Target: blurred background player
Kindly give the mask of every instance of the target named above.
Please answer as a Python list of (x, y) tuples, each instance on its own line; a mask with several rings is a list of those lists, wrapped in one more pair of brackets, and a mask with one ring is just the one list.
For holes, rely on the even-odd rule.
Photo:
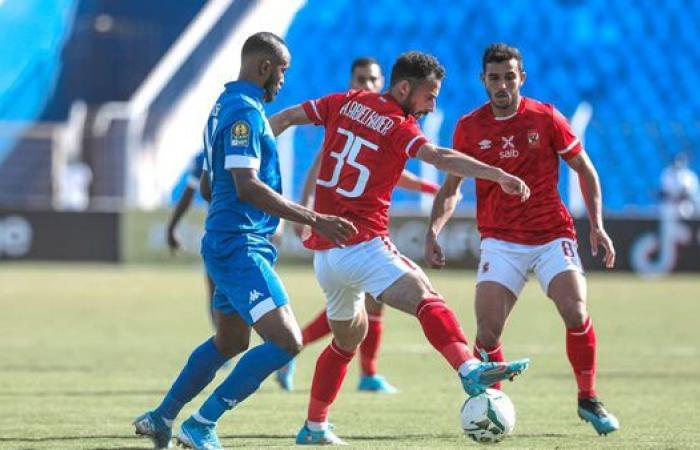
[[(383, 328), (383, 318), (384, 308), (383, 303), (376, 301), (370, 294), (365, 293), (365, 306), (368, 318), (368, 329), (366, 337), (360, 346), (360, 366), (361, 374), (357, 390), (382, 393), (392, 393), (399, 392), (385, 378), (377, 373), (377, 362)], [(351, 66), (350, 88), (356, 90), (363, 90), (371, 92), (380, 92), (384, 86), (384, 77), (379, 64), (373, 57), (363, 57), (354, 60)], [(320, 314), (302, 329), (303, 344), (305, 346), (331, 333), (325, 308)], [(439, 186), (432, 182), (421, 178), (404, 169), (396, 186), (409, 190), (434, 195), (438, 190)], [(307, 174), (304, 185), (300, 204), (312, 208), (314, 201), (314, 191), (321, 161), (322, 152), (319, 151), (312, 167)], [(292, 390), (293, 363), (277, 372), (277, 380), (284, 389)], [(297, 234), (303, 241), (306, 228), (296, 223), (294, 229)]]
[[(205, 157), (205, 151), (201, 150), (193, 158), (188, 169), (186, 185), (172, 212), (167, 225), (166, 236), (167, 245), (173, 254), (180, 250), (181, 245), (176, 232), (177, 227), (181, 219), (191, 206), (196, 192), (199, 188)], [(207, 304), (212, 323), (214, 325), (214, 317), (212, 301), (214, 290), (214, 285), (210, 276), (206, 273), (207, 289)]]
[[(285, 288), (273, 267), (277, 257), (276, 249), (267, 238), (275, 232), (280, 217), (306, 223), (338, 245), (357, 231), (350, 222), (334, 216), (318, 214), (281, 196), (281, 178), (276, 143), (265, 115), (263, 103), (272, 101), (284, 82), (284, 73), (291, 63), (291, 57), (284, 41), (273, 33), (261, 32), (248, 37), (243, 46), (238, 80), (227, 84), (211, 111), (204, 136), (211, 200), (202, 241), (202, 256), (216, 287), (214, 295), (216, 334), (193, 351), (180, 374), (159, 406), (137, 418), (134, 423), (137, 433), (151, 437), (157, 449), (169, 447), (172, 424), (180, 410), (212, 381), (217, 370), (229, 359), (245, 351), (229, 375), (213, 392), (196, 413), (182, 423), (177, 439), (183, 445), (200, 450), (216, 450), (222, 448), (215, 429), (218, 418), (253, 394), (267, 376), (289, 362), (301, 348), (301, 332), (294, 317)], [(247, 351), (251, 327), (264, 337), (265, 342)]]
[(672, 163), (664, 169), (661, 175), (661, 195), (662, 199), (661, 208), (661, 215), (662, 219), (671, 218), (690, 219), (697, 214), (700, 203), (700, 186), (697, 175), (689, 166), (689, 156), (685, 153), (681, 152), (675, 156)]
[(328, 96), (286, 109), (269, 120), (276, 136), (291, 125), (310, 124), (323, 125), (326, 133), (321, 166), (315, 192), (315, 210), (341, 214), (357, 226), (359, 232), (341, 247), (315, 232), (303, 243), (314, 252), (314, 270), (327, 300), (327, 313), (334, 339), (319, 356), (312, 384), (307, 420), (297, 435), (297, 445), (343, 444), (328, 423), (329, 410), (341, 387), (349, 364), (367, 332), (367, 316), (364, 304), (366, 291), (376, 299), (417, 318), (427, 339), (458, 373), (464, 390), (470, 395), (477, 395), (494, 383), (517, 375), (527, 368), (528, 360), (505, 363), (481, 362), (472, 356), (457, 318), (420, 268), (397, 250), (388, 237), (389, 211), (392, 193), (409, 157), (416, 157), (440, 169), (464, 176), (482, 177), (497, 182), (501, 189), (523, 201), (529, 197), (529, 189), (521, 179), (452, 150), (431, 145), (415, 120), (434, 110), (445, 70), (434, 56), (418, 52), (408, 52), (399, 57), (392, 68), (391, 85), (386, 94), (355, 90)]
[[(597, 172), (564, 117), (551, 105), (521, 96), (520, 89), (525, 80), (522, 57), (518, 49), (502, 44), (492, 44), (484, 52), (481, 77), (490, 101), (459, 120), (454, 136), (454, 147), (461, 152), (521, 177), (533, 189), (529, 202), (521, 203), (501, 193), (498, 185), (486, 180), (477, 180), (477, 221), (482, 240), (477, 280), (475, 305), (477, 324), (475, 355), (490, 361), (504, 361), (500, 338), (507, 319), (527, 279), (529, 269), (534, 271), (544, 292), (553, 300), (566, 326), (566, 349), (578, 386), (578, 415), (591, 423), (600, 435), (619, 429), (618, 420), (604, 408), (595, 391), (596, 363), (596, 336), (586, 305), (586, 285), (577, 249), (576, 235), (571, 216), (561, 201), (557, 188), (560, 156), (578, 174), (590, 221), (590, 240), (593, 256), (603, 247), (605, 268), (612, 269), (616, 260), (613, 245), (603, 226), (601, 192)], [(442, 268), (446, 259), (436, 238), (454, 211), (462, 177), (449, 174), (435, 200), (426, 237), (425, 256), (430, 267)]]

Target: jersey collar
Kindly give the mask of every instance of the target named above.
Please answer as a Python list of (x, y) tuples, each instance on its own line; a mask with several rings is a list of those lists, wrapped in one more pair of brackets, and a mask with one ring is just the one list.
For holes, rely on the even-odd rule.
[(226, 90), (230, 92), (237, 92), (242, 93), (248, 96), (257, 100), (261, 103), (265, 93), (264, 89), (251, 82), (243, 80), (239, 80), (231, 82), (225, 84)]
[(515, 117), (519, 114), (525, 109), (525, 105), (527, 98), (521, 95), (520, 103), (517, 110), (512, 114), (508, 116), (500, 117), (495, 116), (491, 102), (488, 103), (491, 116), (493, 120), (500, 122), (509, 120)]

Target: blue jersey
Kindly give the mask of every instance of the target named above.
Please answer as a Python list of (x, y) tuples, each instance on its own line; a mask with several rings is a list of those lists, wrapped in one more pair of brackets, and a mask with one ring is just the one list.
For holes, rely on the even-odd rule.
[(201, 175), (203, 171), (203, 166), (205, 158), (205, 150), (200, 150), (191, 161), (189, 166), (187, 170), (187, 186), (195, 190), (199, 190)]
[(269, 124), (265, 116), (262, 100), (264, 93), (263, 89), (247, 81), (238, 81), (225, 84), (225, 91), (220, 95), (211, 112), (204, 135), (206, 155), (205, 167), (209, 173), (212, 191), (211, 201), (205, 225), (206, 232), (218, 232), (240, 234), (254, 234), (264, 236), (274, 233), (279, 223), (279, 218), (268, 214), (248, 203), (242, 202), (238, 197), (232, 176), (228, 169), (237, 168), (255, 168), (259, 179), (273, 190), (281, 194), (281, 179), (276, 142)]

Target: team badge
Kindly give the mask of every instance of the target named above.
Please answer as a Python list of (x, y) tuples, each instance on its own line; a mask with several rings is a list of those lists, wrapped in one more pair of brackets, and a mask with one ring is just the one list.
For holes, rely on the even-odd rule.
[(237, 121), (232, 125), (231, 130), (231, 145), (234, 146), (246, 147), (249, 145), (250, 131), (250, 125), (245, 121)]
[(528, 144), (530, 148), (535, 148), (539, 147), (540, 143), (539, 138), (539, 134), (537, 130), (529, 130), (527, 136), (528, 140)]

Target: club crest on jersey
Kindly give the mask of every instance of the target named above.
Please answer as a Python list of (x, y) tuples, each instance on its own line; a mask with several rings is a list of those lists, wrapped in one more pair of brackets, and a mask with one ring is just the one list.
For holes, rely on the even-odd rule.
[(528, 144), (529, 148), (537, 148), (540, 146), (539, 135), (538, 131), (533, 129), (534, 130), (529, 130), (527, 134)]
[(237, 146), (246, 147), (249, 145), (250, 131), (250, 125), (245, 121), (237, 121), (232, 125), (231, 130), (231, 146)]
[(479, 146), (481, 150), (485, 150), (490, 149), (492, 145), (492, 141), (488, 139), (484, 139), (479, 142), (478, 143)]

